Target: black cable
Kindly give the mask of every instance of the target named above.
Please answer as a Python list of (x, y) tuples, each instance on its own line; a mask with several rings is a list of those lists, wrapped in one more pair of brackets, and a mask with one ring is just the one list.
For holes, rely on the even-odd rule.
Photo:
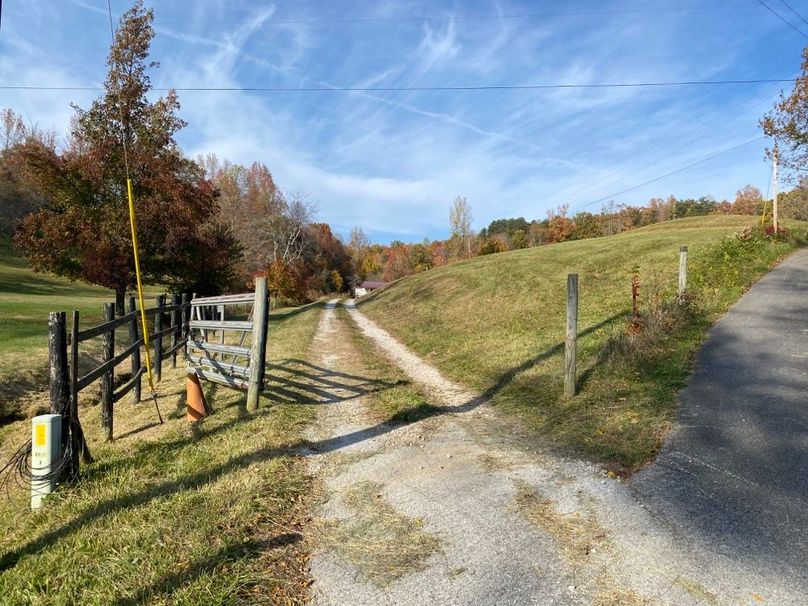
[[(661, 160), (669, 157), (693, 141), (686, 141), (698, 132), (706, 128), (717, 119), (726, 118), (726, 107), (725, 112), (716, 114), (708, 121), (695, 128), (684, 133), (675, 139), (657, 147), (654, 151), (643, 156), (635, 157), (633, 153), (625, 156), (620, 160), (601, 170), (610, 170), (618, 166), (622, 172), (631, 167), (633, 172), (640, 173), (649, 167), (656, 164)], [(620, 179), (620, 175), (614, 174), (608, 174), (582, 185), (572, 185), (561, 190), (557, 196), (549, 206), (553, 207), (566, 201), (570, 201), (574, 198), (582, 198), (584, 193), (603, 188), (613, 186), (608, 184), (598, 188), (597, 185), (603, 183)], [(747, 107), (741, 113), (736, 113), (730, 118), (725, 120), (699, 136), (702, 137), (715, 131), (765, 102), (764, 101), (752, 107)], [(755, 93), (748, 100), (759, 98), (761, 94)], [(767, 99), (771, 96), (767, 91), (764, 95)], [(684, 144), (674, 145), (683, 142)], [(740, 105), (745, 105), (745, 101)]]
[(757, 0), (759, 4), (760, 4), (770, 12), (796, 32), (808, 40), (808, 36), (772, 8), (762, 0)]
[(575, 207), (578, 209), (584, 208), (606, 201), (615, 197), (635, 190), (645, 186), (682, 172), (703, 163), (744, 147), (765, 138), (762, 134), (755, 138), (697, 161), (675, 170), (631, 187), (611, 194), (583, 205)]
[[(513, 85), (426, 86), (382, 87), (196, 87), (152, 88), (153, 91), (164, 92), (172, 90), (179, 92), (403, 92), (521, 90), (568, 89), (631, 88), (641, 88), (683, 86), (701, 86), (738, 85), (794, 82), (794, 79), (741, 79), (737, 80), (716, 80), (702, 81), (696, 80), (678, 81), (573, 84), (569, 83)], [(0, 90), (70, 91), (99, 91), (104, 89), (98, 86), (49, 86), (27, 85), (0, 85)]]
[(793, 8), (784, 0), (780, 0), (780, 2), (784, 5), (805, 24), (808, 25), (808, 20), (807, 20), (798, 12)]

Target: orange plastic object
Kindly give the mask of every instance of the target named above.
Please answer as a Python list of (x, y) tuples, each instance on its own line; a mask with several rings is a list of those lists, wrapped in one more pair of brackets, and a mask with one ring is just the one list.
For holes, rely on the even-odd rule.
[(195, 372), (187, 373), (186, 388), (187, 413), (186, 417), (188, 421), (196, 421), (208, 416), (208, 408), (206, 400), (200, 384), (199, 378)]

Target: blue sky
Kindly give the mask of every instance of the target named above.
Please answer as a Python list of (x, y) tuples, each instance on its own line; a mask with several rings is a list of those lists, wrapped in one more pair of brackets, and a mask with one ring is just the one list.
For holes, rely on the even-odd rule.
[[(182, 116), (190, 124), (177, 138), (188, 155), (211, 152), (235, 162), (264, 161), (283, 190), (306, 192), (319, 206), (318, 216), (344, 235), (359, 224), (374, 241), (440, 239), (448, 233), (448, 208), (455, 195), (466, 196), (473, 210), (475, 230), (500, 217), (544, 218), (547, 209), (568, 202), (571, 211), (600, 209), (605, 198), (760, 136), (758, 119), (771, 107), (784, 85), (770, 83), (733, 86), (472, 91), (368, 92), (181, 92)], [(152, 75), (156, 87), (402, 87), (788, 78), (798, 74), (802, 49), (807, 41), (755, 0), (586, 0), (518, 2), (259, 2), (243, 0), (166, 0), (146, 3), (155, 8), (156, 37), (151, 55), (162, 64)], [(6, 0), (0, 34), (0, 85), (95, 86), (102, 82), (110, 39), (106, 0)], [(733, 198), (736, 190), (748, 182), (767, 190), (769, 175), (761, 140), (613, 199), (639, 205), (654, 196)], [(67, 131), (73, 101), (86, 108), (95, 92), (1, 91), (0, 106), (10, 106), (41, 127)], [(765, 2), (808, 35), (808, 26), (780, 0)], [(807, 0), (787, 0), (790, 6), (808, 20)], [(112, 0), (113, 13), (118, 16), (130, 3)]]

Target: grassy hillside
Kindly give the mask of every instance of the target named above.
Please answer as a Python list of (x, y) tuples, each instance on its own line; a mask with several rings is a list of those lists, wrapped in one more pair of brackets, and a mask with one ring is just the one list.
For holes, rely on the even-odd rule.
[[(307, 546), (302, 536), (313, 488), (302, 458), (294, 451), (305, 443), (300, 433), (315, 413), (310, 393), (298, 390), (310, 371), (303, 361), (315, 331), (321, 308), (313, 305), (301, 310), (273, 314), (268, 350), (270, 394), (255, 413), (247, 412), (243, 393), (210, 385), (207, 392), (215, 414), (193, 425), (184, 420), (184, 369), (166, 370), (159, 390), (165, 425), (157, 425), (151, 401), (135, 405), (124, 399), (116, 405), (116, 442), (103, 443), (99, 406), (81, 408), (82, 422), (96, 462), (83, 468), (81, 484), (50, 496), (43, 509), (32, 513), (28, 508), (28, 492), (13, 486), (10, 495), (0, 494), (0, 600), (4, 606), (42, 605), (229, 604), (297, 604), (305, 602), (308, 585)], [(0, 428), (0, 466), (30, 434), (30, 423), (22, 420)]]
[(18, 256), (6, 240), (0, 238), (0, 424), (4, 419), (22, 414), (29, 393), (47, 389), (47, 320), (49, 311), (65, 311), (80, 310), (83, 322), (101, 322), (103, 315), (103, 304), (114, 301), (114, 291), (31, 271), (24, 259)]
[[(724, 238), (754, 223), (751, 217), (713, 216), (676, 220), (606, 238), (577, 241), (481, 257), (406, 278), (362, 301), (361, 310), (429, 360), (451, 378), (489, 394), (496, 406), (520, 419), (527, 430), (541, 434), (552, 443), (615, 466), (632, 468), (650, 460), (675, 416), (675, 392), (685, 383), (693, 356), (711, 323), (758, 277), (798, 244), (793, 241), (773, 242), (761, 237), (743, 241)], [(579, 273), (579, 395), (568, 401), (562, 398), (566, 273)], [(674, 305), (679, 245), (689, 246), (692, 301), (684, 310)], [(634, 270), (640, 277), (644, 330), (630, 334), (631, 280)], [(805, 224), (791, 223), (792, 235), (804, 230)]]

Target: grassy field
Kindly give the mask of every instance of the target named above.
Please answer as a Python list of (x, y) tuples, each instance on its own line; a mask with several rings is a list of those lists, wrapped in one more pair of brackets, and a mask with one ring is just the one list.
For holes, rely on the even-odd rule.
[[(31, 402), (31, 395), (47, 389), (47, 321), (49, 312), (80, 310), (83, 322), (99, 324), (103, 317), (103, 304), (114, 301), (114, 291), (31, 271), (25, 260), (17, 255), (5, 239), (0, 238), (0, 425), (6, 419), (24, 415), (26, 406)], [(157, 293), (151, 288), (148, 295), (153, 298)]]
[[(774, 242), (761, 238), (742, 242), (730, 236), (755, 222), (752, 217), (712, 216), (676, 220), (606, 238), (577, 241), (477, 258), (406, 278), (362, 301), (361, 310), (437, 366), (450, 377), (489, 395), (496, 406), (519, 420), (526, 430), (541, 435), (547, 442), (604, 463), (620, 471), (629, 471), (651, 459), (675, 416), (675, 392), (685, 384), (694, 356), (710, 325), (762, 274), (799, 244), (793, 241)], [(579, 273), (579, 395), (569, 401), (562, 396), (566, 273)], [(689, 246), (691, 301), (683, 308), (670, 304), (675, 295), (679, 245)], [(630, 330), (631, 280), (635, 270), (641, 282), (642, 330)], [(794, 234), (804, 230), (805, 224), (790, 223)]]
[[(0, 497), (0, 594), (3, 605), (246, 604), (296, 604), (305, 601), (308, 587), (307, 550), (302, 531), (311, 497), (312, 481), (295, 449), (302, 444), (301, 431), (315, 412), (304, 392), (296, 399), (294, 386), (306, 375), (305, 357), (316, 328), (319, 306), (273, 314), (267, 357), (271, 367), (271, 394), (254, 414), (246, 410), (243, 394), (224, 388), (207, 388), (215, 414), (197, 424), (185, 422), (183, 371), (167, 371), (160, 389), (165, 425), (156, 425), (152, 403), (131, 404), (127, 399), (116, 405), (116, 442), (102, 443), (99, 406), (81, 408), (82, 420), (96, 462), (84, 468), (83, 480), (75, 488), (58, 491), (39, 512), (29, 512), (27, 491), (14, 489), (8, 498)], [(0, 462), (30, 434), (30, 425), (23, 420), (0, 428)]]

